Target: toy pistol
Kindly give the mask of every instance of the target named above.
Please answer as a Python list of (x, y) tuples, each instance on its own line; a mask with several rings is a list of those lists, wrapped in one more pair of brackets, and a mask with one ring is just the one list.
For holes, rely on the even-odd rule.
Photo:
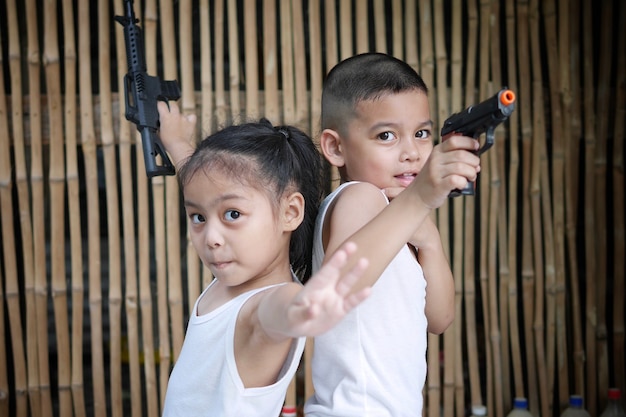
[[(168, 156), (158, 136), (159, 118), (157, 106), (157, 101), (179, 100), (181, 94), (177, 81), (162, 81), (158, 77), (148, 75), (146, 71), (146, 63), (142, 32), (134, 13), (132, 0), (125, 0), (126, 16), (116, 16), (115, 20), (123, 25), (128, 65), (128, 73), (124, 76), (125, 98), (125, 118), (134, 123), (141, 134), (144, 158), (147, 176), (151, 177), (159, 175), (175, 175), (175, 169)], [(157, 156), (161, 157), (162, 164), (158, 165)]]
[[(441, 137), (451, 133), (455, 133), (477, 139), (484, 133), (486, 133), (486, 141), (476, 153), (479, 155), (488, 150), (494, 143), (494, 132), (496, 127), (510, 116), (513, 111), (516, 98), (513, 91), (505, 87), (493, 96), (476, 105), (468, 107), (466, 110), (452, 115), (445, 121), (441, 130)], [(475, 195), (475, 185), (470, 181), (467, 186), (461, 190), (453, 190), (449, 197), (455, 197), (461, 195)]]

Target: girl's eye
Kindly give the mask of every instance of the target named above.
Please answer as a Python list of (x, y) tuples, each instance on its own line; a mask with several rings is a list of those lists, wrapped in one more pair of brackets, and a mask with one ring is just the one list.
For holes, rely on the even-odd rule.
[(430, 130), (423, 129), (425, 130), (420, 130), (416, 132), (415, 137), (418, 138), (422, 139), (426, 139), (431, 137), (431, 133)]
[(378, 139), (382, 140), (383, 141), (391, 141), (395, 139), (395, 135), (391, 132), (390, 131), (386, 131), (379, 134), (378, 135)]
[(199, 214), (192, 214), (189, 216), (192, 224), (197, 224), (204, 223), (205, 221), (205, 219), (203, 215)]
[(228, 221), (233, 221), (237, 219), (241, 216), (241, 213), (239, 211), (235, 210), (227, 210), (224, 215), (225, 219)]

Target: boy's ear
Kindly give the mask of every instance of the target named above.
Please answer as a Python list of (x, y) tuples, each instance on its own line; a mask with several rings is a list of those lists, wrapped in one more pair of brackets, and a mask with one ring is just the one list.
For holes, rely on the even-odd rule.
[(341, 167), (344, 165), (344, 161), (341, 138), (337, 131), (330, 129), (324, 129), (320, 137), (320, 148), (324, 156), (330, 164), (337, 167)]
[(284, 204), (283, 219), (284, 231), (294, 231), (302, 222), (304, 218), (305, 208), (305, 201), (303, 195), (299, 192), (294, 192), (287, 197)]

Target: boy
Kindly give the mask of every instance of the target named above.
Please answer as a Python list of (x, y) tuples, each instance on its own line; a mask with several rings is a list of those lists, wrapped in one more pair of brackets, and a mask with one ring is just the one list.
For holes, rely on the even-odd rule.
[(320, 267), (347, 239), (357, 243), (359, 257), (368, 257), (370, 266), (354, 289), (372, 286), (371, 297), (355, 309), (337, 326), (315, 339), (312, 366), (315, 394), (305, 404), (306, 416), (419, 416), (422, 412), (422, 390), (426, 375), (426, 358), (427, 331), (440, 334), (448, 327), (454, 316), (454, 283), (437, 228), (428, 215), (442, 204), (453, 189), (459, 189), (475, 179), (480, 169), (478, 157), (470, 151), (478, 149), (478, 142), (470, 138), (452, 135), (439, 145), (433, 147), (432, 128), (426, 86), (421, 78), (408, 64), (384, 54), (367, 53), (349, 58), (336, 66), (328, 73), (322, 96), (322, 131), (319, 145), (328, 162), (339, 169), (342, 185), (324, 200), (318, 215), (314, 245), (313, 270)]

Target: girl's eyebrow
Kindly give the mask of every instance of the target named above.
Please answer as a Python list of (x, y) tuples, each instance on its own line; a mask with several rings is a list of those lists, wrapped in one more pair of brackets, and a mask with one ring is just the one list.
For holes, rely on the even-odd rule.
[[(234, 200), (248, 200), (245, 196), (239, 194), (231, 193), (227, 193), (229, 194), (224, 194), (220, 196), (216, 199), (211, 202), (211, 205), (216, 205), (225, 201)], [(202, 206), (188, 199), (184, 199), (184, 206), (187, 207), (197, 208)]]

